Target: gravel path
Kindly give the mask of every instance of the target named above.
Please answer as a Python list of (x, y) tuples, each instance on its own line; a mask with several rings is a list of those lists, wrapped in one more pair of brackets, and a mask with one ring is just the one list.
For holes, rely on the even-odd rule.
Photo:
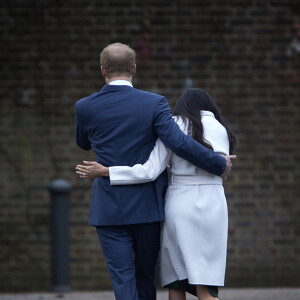
[[(225, 288), (220, 290), (220, 300), (300, 300), (300, 288), (253, 288), (235, 289)], [(103, 292), (74, 292), (58, 294), (56, 293), (34, 293), (4, 294), (0, 294), (0, 300), (60, 300), (58, 299), (67, 300), (114, 300), (113, 292), (109, 291)], [(158, 294), (157, 300), (166, 300), (168, 299), (166, 291), (159, 291)], [(196, 298), (189, 295), (186, 300), (195, 300)]]

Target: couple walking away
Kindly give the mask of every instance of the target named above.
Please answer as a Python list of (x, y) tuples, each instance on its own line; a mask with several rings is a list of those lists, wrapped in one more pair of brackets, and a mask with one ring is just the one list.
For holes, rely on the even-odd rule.
[(236, 157), (232, 153), (237, 140), (223, 120), (220, 111), (207, 92), (197, 88), (186, 90), (177, 101), (173, 117), (166, 98), (160, 95), (136, 89), (132, 86), (132, 78), (136, 73), (135, 52), (129, 46), (117, 42), (104, 48), (100, 56), (101, 72), (107, 83), (100, 91), (76, 102), (76, 141), (79, 147), (85, 150), (93, 149), (96, 156), (96, 162), (86, 162), (76, 167), (76, 172), (82, 178), (94, 178), (89, 224), (96, 227), (109, 272), (116, 300), (156, 300), (155, 274), (158, 265), (162, 286), (169, 288), (169, 300), (184, 300), (186, 291), (193, 294), (202, 300), (218, 299), (218, 286), (224, 286), (227, 244), (228, 213), (222, 182), (227, 177), (232, 165), (230, 160)]

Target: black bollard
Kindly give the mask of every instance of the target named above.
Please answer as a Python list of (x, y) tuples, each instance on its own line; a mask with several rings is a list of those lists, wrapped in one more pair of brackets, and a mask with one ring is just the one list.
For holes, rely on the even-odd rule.
[(51, 208), (52, 212), (51, 219), (52, 241), (52, 292), (67, 292), (71, 291), (70, 284), (70, 273), (69, 250), (69, 197), (71, 189), (71, 184), (67, 181), (58, 179), (51, 182), (49, 189), (51, 194)]

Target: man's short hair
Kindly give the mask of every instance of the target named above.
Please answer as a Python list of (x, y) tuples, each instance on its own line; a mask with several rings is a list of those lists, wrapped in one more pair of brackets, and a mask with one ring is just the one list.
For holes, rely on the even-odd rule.
[(100, 62), (101, 66), (105, 69), (108, 79), (109, 78), (116, 75), (124, 75), (131, 76), (133, 67), (135, 63), (135, 51), (127, 45), (120, 43), (111, 44), (104, 48), (100, 55)]

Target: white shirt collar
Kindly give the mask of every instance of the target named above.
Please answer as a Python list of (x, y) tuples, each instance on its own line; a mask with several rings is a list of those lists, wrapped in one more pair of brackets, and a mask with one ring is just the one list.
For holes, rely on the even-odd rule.
[(133, 87), (132, 83), (126, 80), (116, 80), (112, 81), (108, 84), (111, 85), (125, 85)]
[(202, 110), (200, 112), (201, 116), (210, 116), (215, 117), (214, 113), (210, 111)]

